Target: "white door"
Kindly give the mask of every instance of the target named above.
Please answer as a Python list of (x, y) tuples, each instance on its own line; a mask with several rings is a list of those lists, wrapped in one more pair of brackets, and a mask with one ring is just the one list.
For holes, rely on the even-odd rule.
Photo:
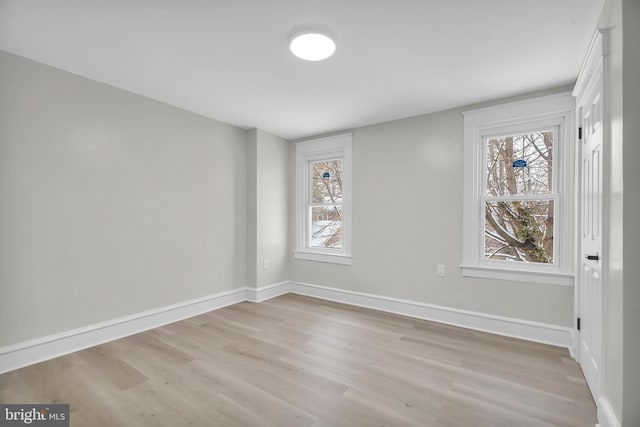
[(581, 128), (579, 138), (581, 162), (580, 195), (580, 256), (578, 280), (580, 330), (579, 335), (579, 361), (595, 400), (599, 398), (601, 383), (603, 287), (602, 269), (603, 181), (604, 106), (603, 101), (603, 61), (602, 50), (596, 46), (593, 52), (592, 66), (588, 68), (588, 76), (579, 76), (588, 82), (577, 95), (577, 105), (578, 123)]

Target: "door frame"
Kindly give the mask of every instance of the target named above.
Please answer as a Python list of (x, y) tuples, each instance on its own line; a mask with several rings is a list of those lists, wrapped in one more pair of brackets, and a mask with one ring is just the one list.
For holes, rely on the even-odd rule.
[[(609, 220), (609, 194), (610, 182), (609, 178), (611, 167), (610, 152), (610, 127), (608, 99), (607, 29), (597, 29), (591, 41), (572, 93), (576, 100), (576, 125), (581, 128), (582, 122), (580, 104), (580, 98), (587, 90), (595, 76), (594, 73), (602, 60), (602, 72), (601, 76), (602, 92), (602, 129), (603, 133), (602, 150), (603, 155), (602, 164), (602, 199), (601, 234), (602, 238), (601, 269), (601, 300), (599, 305), (601, 322), (600, 345), (600, 360), (598, 384), (588, 384), (600, 414), (606, 373), (606, 367), (603, 361), (607, 360), (605, 340), (606, 336), (607, 314), (609, 243), (610, 236), (608, 224)], [(583, 279), (581, 230), (582, 224), (582, 196), (581, 192), (582, 172), (582, 143), (577, 131), (576, 135), (575, 180), (576, 184), (575, 191), (575, 264), (574, 301), (574, 324), (572, 331), (573, 358), (580, 363), (580, 332), (577, 328), (577, 320), (580, 316), (581, 310), (581, 295)]]

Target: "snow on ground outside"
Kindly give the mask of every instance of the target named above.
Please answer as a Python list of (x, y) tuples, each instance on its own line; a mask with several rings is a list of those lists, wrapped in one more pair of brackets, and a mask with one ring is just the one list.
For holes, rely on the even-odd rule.
[[(327, 241), (342, 228), (342, 221), (312, 221), (312, 236), (311, 247), (325, 248)], [(332, 245), (328, 247), (336, 247), (336, 243), (341, 243), (341, 240), (339, 240)]]

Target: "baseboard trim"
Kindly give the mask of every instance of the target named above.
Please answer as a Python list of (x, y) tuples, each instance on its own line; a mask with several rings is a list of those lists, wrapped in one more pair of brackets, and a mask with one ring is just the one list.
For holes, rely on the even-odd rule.
[[(463, 310), (378, 295), (357, 292), (305, 283), (286, 281), (258, 288), (245, 287), (143, 312), (80, 328), (0, 348), (0, 374), (141, 332), (231, 305), (245, 301), (260, 302), (289, 293), (293, 293), (408, 316), (495, 334), (568, 348), (572, 352), (574, 338), (571, 329), (557, 326)], [(607, 406), (609, 412), (615, 421), (611, 407)], [(614, 422), (611, 427), (619, 427)]]
[(568, 349), (569, 349), (570, 355), (575, 361), (579, 363), (578, 357), (579, 357), (578, 348), (579, 350), (579, 335), (575, 329), (570, 329), (570, 343), (571, 343)]
[(245, 301), (247, 288), (241, 288), (233, 290), (183, 302), (139, 313), (36, 339), (0, 348), (0, 374), (67, 354), (168, 324), (237, 303)]
[(261, 302), (279, 296), (290, 293), (291, 289), (291, 282), (287, 281), (286, 281), (262, 287), (256, 289), (252, 288), (246, 288), (246, 300), (252, 302)]
[(572, 345), (571, 329), (564, 327), (518, 319), (504, 317), (446, 307), (377, 295), (357, 292), (305, 283), (291, 282), (291, 293), (324, 299), (361, 307), (374, 309), (416, 318), (433, 321), (474, 330), (567, 348), (571, 351)]
[(602, 396), (597, 399), (597, 416), (599, 423), (597, 426), (602, 427), (620, 427), (621, 425), (615, 414), (615, 413), (607, 398), (604, 396)]

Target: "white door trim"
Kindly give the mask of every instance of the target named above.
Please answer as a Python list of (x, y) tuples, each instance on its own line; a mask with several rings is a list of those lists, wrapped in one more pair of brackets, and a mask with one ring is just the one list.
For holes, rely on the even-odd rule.
[[(607, 54), (607, 29), (597, 29), (592, 39), (572, 94), (576, 97), (576, 111), (579, 115), (583, 104), (582, 97), (586, 95), (591, 87), (595, 84), (594, 79), (601, 78), (602, 116), (602, 126), (603, 136), (602, 147), (603, 157), (602, 172), (603, 176), (602, 189), (602, 215), (601, 220), (603, 225), (608, 224), (608, 190), (609, 186), (608, 175), (610, 168), (610, 122), (608, 118), (608, 98), (607, 83), (608, 79)], [(581, 229), (582, 225), (582, 197), (581, 193), (582, 159), (581, 141), (575, 140), (578, 147), (576, 158), (576, 202), (575, 235), (576, 261), (575, 265), (576, 281), (574, 288), (574, 318), (579, 318), (582, 311), (581, 302), (581, 296), (583, 281)], [(605, 331), (607, 317), (606, 304), (608, 273), (607, 269), (609, 233), (607, 227), (602, 226), (601, 230), (602, 242), (602, 251), (600, 257), (602, 261), (600, 274), (602, 283), (601, 300), (599, 305), (601, 322), (601, 331)], [(604, 333), (600, 333), (600, 354), (599, 377), (596, 384), (589, 384), (594, 399), (598, 408), (598, 414), (606, 413), (609, 408), (603, 407), (602, 402), (608, 402), (603, 393), (602, 387), (605, 383), (606, 367), (603, 362), (607, 360), (604, 342)], [(580, 363), (580, 333), (576, 329), (575, 358)], [(599, 66), (602, 66), (602, 72), (598, 73)]]

